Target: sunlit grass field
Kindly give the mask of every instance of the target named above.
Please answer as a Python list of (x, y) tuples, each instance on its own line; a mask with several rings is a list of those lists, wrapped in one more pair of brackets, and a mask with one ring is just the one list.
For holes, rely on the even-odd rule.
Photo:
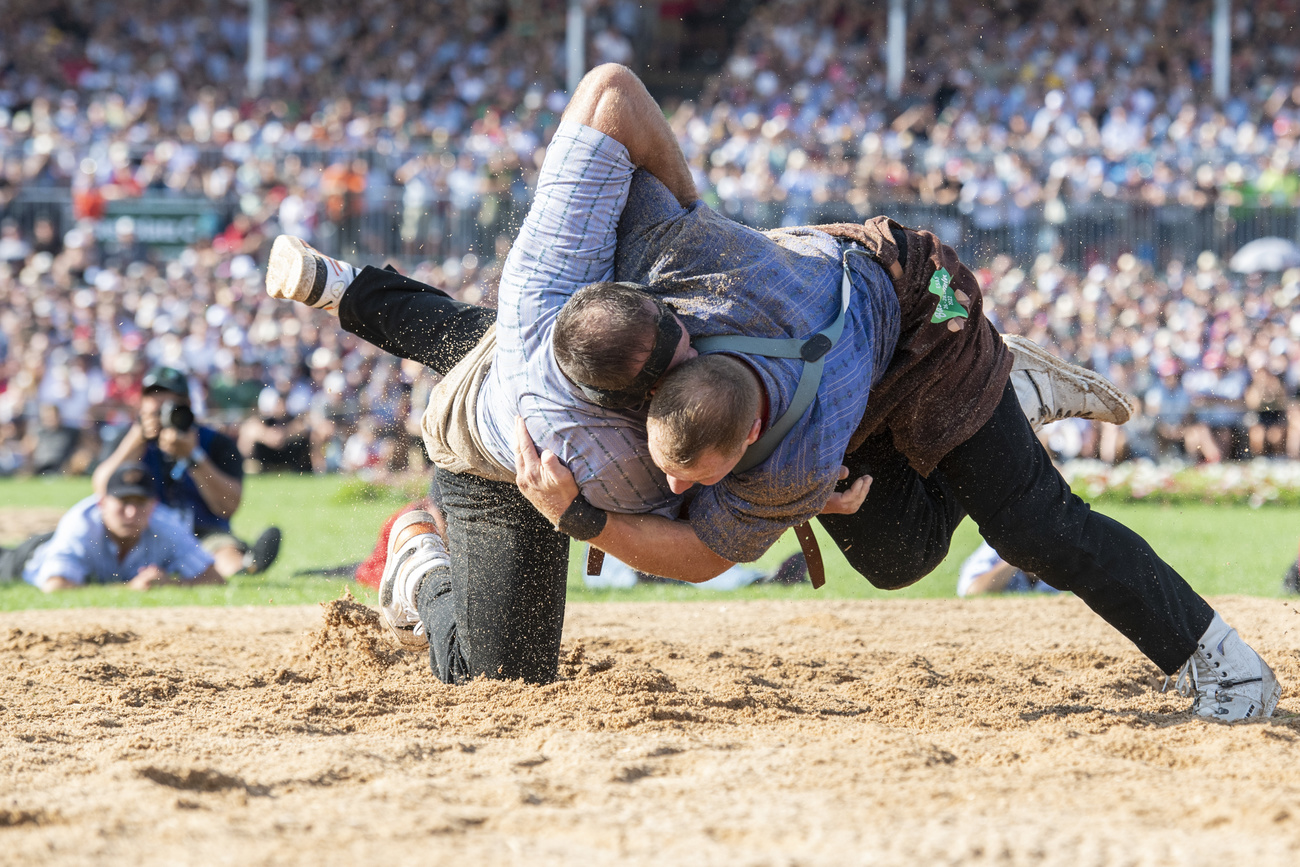
[[(363, 601), (374, 602), (374, 592), (348, 579), (296, 575), (302, 570), (356, 563), (369, 554), (385, 516), (399, 508), (410, 493), (370, 487), (342, 477), (256, 476), (246, 479), (244, 502), (233, 523), (237, 535), (250, 540), (272, 523), (283, 528), (284, 542), (279, 561), (263, 575), (237, 578), (225, 587), (163, 588), (142, 594), (125, 588), (96, 586), (47, 596), (24, 584), (0, 586), (0, 610), (45, 607), (128, 607), (194, 605), (271, 605), (321, 602), (337, 598), (346, 589)], [(1201, 594), (1279, 595), (1282, 574), (1295, 557), (1300, 530), (1300, 509), (1281, 507), (1108, 505), (1098, 508), (1143, 535)], [(822, 539), (828, 579), (822, 591), (807, 586), (756, 586), (726, 593), (731, 598), (937, 598), (954, 596), (959, 563), (979, 544), (974, 526), (967, 520), (956, 534), (949, 557), (934, 573), (912, 587), (892, 593), (878, 591), (852, 572), (831, 543)], [(569, 562), (569, 598), (574, 601), (719, 599), (720, 593), (687, 585), (648, 584), (629, 590), (587, 590), (580, 575), (586, 560), (576, 544)], [(0, 480), (0, 507), (68, 507), (91, 492), (89, 478)], [(772, 567), (798, 548), (790, 532), (759, 562)]]

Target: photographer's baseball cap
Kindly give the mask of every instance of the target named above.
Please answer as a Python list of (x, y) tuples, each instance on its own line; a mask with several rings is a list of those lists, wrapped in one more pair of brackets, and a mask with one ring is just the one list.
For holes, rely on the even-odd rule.
[(165, 391), (183, 397), (188, 397), (189, 393), (188, 381), (184, 373), (174, 368), (163, 366), (152, 368), (142, 380), (142, 390), (145, 394), (156, 391)]
[(148, 468), (144, 464), (136, 462), (127, 462), (118, 467), (110, 477), (106, 489), (106, 495), (118, 498), (135, 497), (154, 498), (154, 479)]

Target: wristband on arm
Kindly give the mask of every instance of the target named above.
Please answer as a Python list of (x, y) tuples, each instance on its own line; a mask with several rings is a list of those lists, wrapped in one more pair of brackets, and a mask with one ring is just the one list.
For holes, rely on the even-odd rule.
[(578, 495), (572, 502), (560, 518), (555, 528), (559, 531), (581, 541), (587, 541), (599, 535), (605, 527), (608, 516), (606, 512), (591, 505), (582, 495)]

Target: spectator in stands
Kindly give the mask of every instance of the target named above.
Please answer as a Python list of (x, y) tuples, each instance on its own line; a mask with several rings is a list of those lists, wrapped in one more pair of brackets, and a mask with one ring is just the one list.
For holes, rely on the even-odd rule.
[(31, 246), (22, 238), (17, 223), (12, 220), (4, 220), (0, 225), (0, 262), (14, 263), (24, 261), (31, 252)]
[[(1249, 452), (1251, 456), (1279, 455), (1284, 454), (1287, 429), (1287, 394), (1284, 386), (1264, 351), (1256, 351), (1250, 356), (1251, 380), (1244, 397)], [(1284, 365), (1276, 365), (1284, 369)]]
[(257, 413), (243, 422), (239, 428), (239, 441), (240, 451), (249, 455), (259, 471), (287, 470), (291, 472), (310, 473), (313, 468), (311, 439), (308, 429), (309, 419), (304, 412), (292, 413), (288, 407), (291, 385), (287, 378), (279, 377), (275, 385), (264, 388), (258, 398)]
[[(1177, 363), (1170, 358), (1159, 363), (1159, 380), (1146, 393), (1144, 400), (1144, 412), (1155, 419), (1154, 431), (1157, 458), (1167, 454), (1171, 448), (1178, 449), (1180, 454), (1187, 448), (1187, 429), (1191, 421), (1191, 399), (1183, 387)], [(1192, 437), (1197, 442), (1209, 433), (1197, 431)]]
[(61, 472), (77, 450), (82, 437), (81, 430), (63, 423), (58, 405), (46, 403), (39, 406), (37, 424), (28, 435), (28, 442), (25, 450), (29, 456), (31, 472), (37, 475), (57, 474)]

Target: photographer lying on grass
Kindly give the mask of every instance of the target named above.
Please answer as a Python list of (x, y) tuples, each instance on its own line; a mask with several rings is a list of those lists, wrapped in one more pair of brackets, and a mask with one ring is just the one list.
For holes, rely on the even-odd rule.
[(212, 555), (204, 550), (190, 531), (165, 510), (155, 510), (158, 503), (153, 494), (154, 480), (145, 465), (130, 462), (119, 467), (108, 480), (105, 494), (86, 497), (62, 517), (54, 533), (33, 537), (14, 549), (0, 549), (0, 580), (15, 580), (19, 577), (47, 593), (93, 583), (104, 584), (122, 583), (142, 592), (161, 585), (225, 584), (224, 578), (216, 571)]

